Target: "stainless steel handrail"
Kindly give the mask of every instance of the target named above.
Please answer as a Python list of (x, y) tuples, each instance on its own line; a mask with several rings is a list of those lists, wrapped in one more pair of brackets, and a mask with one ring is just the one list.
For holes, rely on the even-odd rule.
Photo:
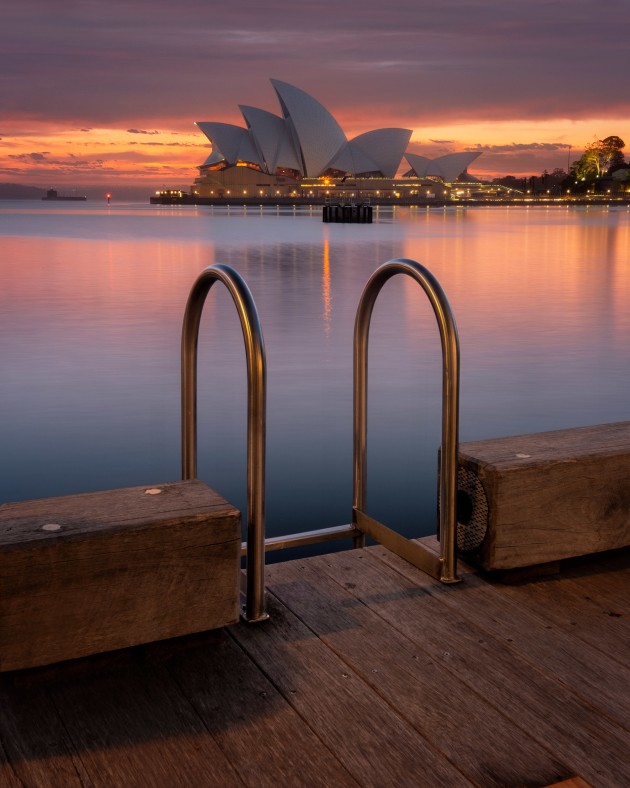
[(265, 563), (265, 515), (264, 496), (265, 474), (266, 392), (266, 359), (262, 332), (254, 300), (244, 280), (233, 268), (222, 264), (216, 264), (203, 270), (190, 290), (183, 321), (181, 351), (182, 419), (182, 479), (195, 479), (197, 474), (197, 352), (200, 321), (207, 294), (216, 281), (221, 281), (227, 288), (237, 309), (245, 343), (247, 370), (247, 509), (246, 600), (243, 618), (251, 622), (267, 619), (264, 581)]
[[(265, 552), (275, 552), (291, 548), (296, 548), (308, 546), (345, 539), (355, 538), (361, 536), (361, 532), (352, 524), (345, 524), (336, 526), (289, 534), (266, 538), (265, 543)], [(247, 542), (243, 542), (241, 547), (243, 555), (247, 553)]]
[[(364, 514), (366, 502), (367, 416), (367, 378), (369, 326), (375, 301), (386, 281), (398, 274), (407, 274), (422, 286), (433, 308), (438, 324), (442, 347), (443, 371), (442, 400), (442, 438), (440, 457), (439, 516), (439, 529), (441, 553), (438, 565), (433, 565), (431, 556), (420, 556), (418, 565), (444, 582), (457, 582), (456, 561), (456, 508), (459, 390), (459, 342), (455, 322), (447, 299), (439, 283), (429, 270), (415, 261), (404, 259), (394, 259), (380, 266), (370, 278), (362, 294), (356, 316), (354, 335), (354, 468), (353, 491), (353, 523), (363, 531), (382, 541), (396, 551), (411, 549), (402, 547), (403, 538), (381, 525)], [(418, 551), (418, 545), (412, 544), (413, 551)]]

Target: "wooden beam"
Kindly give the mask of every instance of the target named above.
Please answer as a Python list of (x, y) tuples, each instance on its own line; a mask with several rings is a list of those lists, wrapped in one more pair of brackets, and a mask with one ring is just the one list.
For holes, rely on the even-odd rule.
[(0, 505), (0, 669), (4, 671), (31, 667), (222, 626), (239, 620), (240, 512), (200, 481), (187, 481)]
[(458, 545), (468, 560), (486, 570), (507, 569), (548, 563), (630, 545), (630, 422), (609, 424), (464, 443), (459, 446), (458, 489)]

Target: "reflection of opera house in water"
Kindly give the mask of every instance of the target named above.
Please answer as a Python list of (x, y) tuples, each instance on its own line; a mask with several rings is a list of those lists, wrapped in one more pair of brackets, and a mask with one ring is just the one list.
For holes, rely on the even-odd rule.
[[(442, 198), (450, 194), (450, 186), (480, 153), (455, 153), (431, 160), (421, 156), (405, 152), (412, 132), (402, 128), (386, 128), (370, 131), (349, 140), (337, 122), (325, 107), (301, 89), (277, 80), (271, 80), (281, 106), (282, 116), (255, 107), (240, 106), (246, 127), (218, 122), (200, 122), (196, 124), (212, 143), (212, 153), (199, 168), (200, 173), (193, 186), (193, 192), (201, 197), (311, 196), (366, 197), (419, 195), (426, 198)], [(395, 178), (404, 156), (411, 169), (401, 178)]]

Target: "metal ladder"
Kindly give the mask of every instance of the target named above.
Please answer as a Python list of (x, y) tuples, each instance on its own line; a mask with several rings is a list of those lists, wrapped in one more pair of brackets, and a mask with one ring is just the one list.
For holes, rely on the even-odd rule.
[[(181, 350), (182, 442), (182, 479), (195, 479), (197, 472), (197, 352), (200, 321), (207, 294), (216, 281), (221, 281), (227, 288), (237, 309), (245, 342), (247, 372), (247, 538), (241, 547), (246, 559), (246, 591), (242, 614), (245, 621), (254, 622), (267, 619), (264, 576), (265, 570), (265, 552), (352, 537), (355, 548), (364, 546), (366, 534), (444, 584), (458, 582), (456, 567), (456, 511), (459, 390), (459, 342), (455, 322), (447, 299), (438, 281), (427, 268), (412, 260), (394, 259), (380, 266), (368, 280), (357, 309), (354, 333), (354, 463), (352, 523), (328, 528), (265, 539), (265, 500), (266, 360), (262, 330), (253, 297), (242, 277), (231, 267), (221, 264), (210, 266), (199, 275), (190, 292), (184, 315)], [(367, 364), (370, 321), (375, 302), (384, 284), (396, 274), (406, 274), (420, 284), (429, 299), (437, 320), (442, 348), (442, 429), (439, 482), (439, 523), (440, 557), (414, 541), (406, 538), (373, 519), (364, 511), (366, 502), (367, 428)]]

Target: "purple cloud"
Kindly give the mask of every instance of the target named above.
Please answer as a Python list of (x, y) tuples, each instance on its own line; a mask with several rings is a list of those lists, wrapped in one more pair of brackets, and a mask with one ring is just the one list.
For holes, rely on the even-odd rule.
[(9, 154), (8, 158), (24, 161), (29, 161), (40, 162), (44, 161), (49, 153), (48, 151), (44, 152), (34, 152), (22, 154)]
[(15, 116), (78, 120), (80, 125), (124, 123), (140, 133), (139, 123), (174, 119), (178, 128), (190, 127), (194, 118), (207, 115), (230, 122), (240, 122), (236, 103), (259, 105), (277, 111), (267, 77), (287, 78), (320, 99), (343, 122), (347, 112), (366, 128), (376, 114), (395, 125), (418, 125), (442, 120), (622, 117), (630, 114), (630, 95), (627, 89), (627, 27), (630, 11), (626, 3), (616, 2), (614, 20), (592, 0), (531, 0), (527, 3), (507, 3), (501, 0), (400, 0), (392, 6), (377, 0), (365, 0), (360, 4), (330, 0), (308, 3), (280, 0), (218, 3), (196, 0), (175, 4), (168, 0), (144, 0), (81, 4), (60, 0), (51, 15), (49, 0), (30, 0), (26, 5), (3, 4), (0, 17), (5, 43), (0, 54), (4, 107)]
[(92, 160), (80, 159), (74, 154), (70, 153), (67, 159), (48, 159), (49, 152), (33, 152), (22, 154), (10, 154), (8, 158), (18, 161), (24, 162), (35, 165), (46, 165), (46, 170), (57, 168), (68, 170), (88, 170), (101, 168), (105, 160), (97, 159)]
[(474, 146), (467, 146), (466, 151), (477, 151), (497, 153), (520, 153), (526, 151), (546, 151), (567, 150), (572, 148), (571, 144), (563, 143), (556, 143), (534, 142), (531, 143), (513, 143), (501, 145), (495, 144), (490, 145), (478, 144)]

